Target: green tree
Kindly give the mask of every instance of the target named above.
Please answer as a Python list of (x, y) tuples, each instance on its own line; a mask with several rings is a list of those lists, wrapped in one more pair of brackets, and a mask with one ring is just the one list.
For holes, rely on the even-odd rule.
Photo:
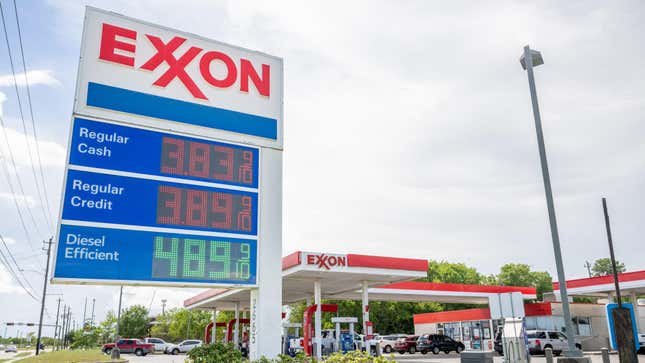
[(427, 279), (423, 279), (426, 281), (433, 282), (472, 284), (482, 284), (485, 279), (476, 269), (468, 266), (463, 263), (452, 263), (445, 261), (435, 261), (433, 260), (429, 262)]
[(119, 334), (121, 337), (132, 338), (143, 338), (147, 333), (147, 327), (149, 322), (148, 315), (148, 311), (143, 305), (133, 305), (124, 310), (121, 315), (121, 320), (119, 323)]
[(535, 287), (537, 292), (537, 298), (541, 300), (545, 292), (553, 291), (552, 284), (552, 276), (547, 272), (541, 272), (531, 271), (530, 265), (522, 264), (516, 264), (510, 263), (502, 266), (499, 273), (496, 277), (499, 284), (507, 286), (526, 286)]
[[(600, 258), (595, 261), (592, 267), (592, 275), (596, 277), (600, 276), (613, 275), (613, 270), (610, 258)], [(616, 269), (618, 273), (622, 273), (626, 271), (625, 264), (617, 260), (616, 263)]]
[(99, 336), (100, 342), (104, 344), (113, 341), (115, 337), (116, 323), (117, 318), (114, 312), (110, 310), (108, 311), (104, 320), (100, 322), (97, 328)]
[(169, 317), (167, 328), (167, 337), (172, 341), (180, 341), (186, 339), (203, 339), (205, 327), (212, 320), (212, 313), (200, 310), (172, 309), (166, 312)]

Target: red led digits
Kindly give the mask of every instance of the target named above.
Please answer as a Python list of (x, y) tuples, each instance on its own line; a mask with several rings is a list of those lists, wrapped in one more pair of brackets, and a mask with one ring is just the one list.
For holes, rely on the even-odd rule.
[(184, 163), (184, 141), (180, 139), (176, 139), (167, 137), (163, 138), (161, 171), (164, 173), (183, 175)]
[(244, 151), (242, 154), (243, 163), (240, 166), (238, 174), (238, 180), (245, 184), (253, 184), (253, 153), (249, 151)]
[(223, 191), (218, 189), (214, 190), (192, 189), (169, 186), (159, 186), (158, 190), (156, 222), (160, 225), (167, 225), (200, 228), (234, 232), (253, 232), (255, 225), (253, 218), (257, 213), (255, 207), (256, 199), (246, 193), (236, 193)]
[(247, 196), (243, 196), (241, 199), (242, 209), (238, 212), (237, 219), (237, 224), (239, 229), (245, 231), (251, 231), (251, 211), (252, 205), (251, 198)]
[(206, 191), (198, 190), (187, 190), (186, 205), (186, 224), (190, 226), (207, 227), (207, 211), (208, 213), (207, 205), (208, 201), (207, 200), (208, 194)]
[(161, 164), (161, 173), (197, 178), (230, 183), (236, 183), (251, 187), (257, 183), (255, 172), (257, 168), (256, 153), (246, 148), (232, 145), (214, 144), (168, 137), (164, 137), (162, 141)]
[(159, 224), (180, 224), (180, 217), (181, 189), (175, 187), (167, 186), (160, 186), (159, 189), (158, 201), (161, 206), (165, 209), (170, 210), (170, 213), (163, 215), (158, 214), (157, 219)]
[(212, 227), (219, 229), (230, 229), (232, 225), (232, 205), (233, 207), (232, 199), (232, 195), (225, 193), (213, 193), (212, 204), (212, 210), (214, 214), (218, 214), (223, 217), (218, 220), (212, 221)]
[(227, 181), (233, 181), (233, 163), (234, 151), (231, 147), (217, 146), (213, 146), (213, 151), (214, 149), (216, 155), (218, 154), (225, 157), (218, 160), (216, 157), (217, 166), (223, 167), (225, 171), (221, 172), (215, 172), (213, 176), (217, 179)]
[(189, 167), (189, 175), (204, 178), (209, 178), (210, 160), (209, 145), (204, 143), (194, 142), (189, 142), (189, 149), (190, 149), (188, 165)]

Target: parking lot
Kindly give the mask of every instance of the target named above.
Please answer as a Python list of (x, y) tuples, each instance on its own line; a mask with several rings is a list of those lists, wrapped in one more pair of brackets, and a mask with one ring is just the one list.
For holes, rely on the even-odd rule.
[[(460, 359), (459, 355), (453, 353), (448, 355), (443, 354), (439, 355), (423, 355), (419, 354), (411, 355), (406, 354), (404, 355), (396, 355), (395, 358), (397, 362), (409, 363), (459, 363)], [(542, 356), (534, 356), (531, 360), (532, 363), (545, 363), (546, 359)], [(601, 363), (602, 359), (600, 355), (590, 355), (593, 363)], [(619, 362), (618, 355), (610, 355), (610, 362)], [(503, 362), (503, 358), (498, 356), (499, 357), (495, 357), (495, 363), (499, 363)], [(645, 355), (639, 355), (639, 362), (645, 362)]]

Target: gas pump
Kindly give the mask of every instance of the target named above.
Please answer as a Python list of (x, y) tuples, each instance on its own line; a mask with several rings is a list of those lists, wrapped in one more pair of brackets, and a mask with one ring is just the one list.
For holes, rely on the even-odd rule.
[[(289, 355), (293, 357), (297, 354), (297, 352), (304, 349), (303, 341), (300, 337), (300, 329), (302, 328), (302, 324), (298, 323), (283, 323), (282, 327), (283, 329), (283, 341), (282, 354)], [(294, 329), (293, 334), (290, 334), (290, 329)]]
[[(243, 319), (239, 319), (239, 326), (242, 332), (242, 340), (238, 344), (237, 348), (241, 350), (244, 355), (248, 353), (248, 326), (250, 323), (250, 319), (246, 318), (241, 318)], [(233, 339), (234, 331), (235, 327), (236, 319), (231, 319), (227, 325), (226, 334), (226, 338), (225, 343), (231, 343)]]
[[(212, 340), (213, 336), (217, 337), (217, 328), (226, 328), (226, 323), (222, 322), (218, 322), (214, 324), (215, 323), (211, 322), (205, 327), (205, 335), (204, 333), (206, 343), (210, 343), (214, 340)], [(223, 334), (224, 339), (225, 338), (225, 334)]]
[[(355, 317), (335, 317), (331, 319), (332, 323), (335, 323), (335, 336), (336, 340), (335, 344), (334, 351), (339, 352), (347, 353), (349, 351), (354, 351), (356, 348), (354, 341), (355, 333), (354, 326), (359, 320)], [(341, 324), (349, 324), (349, 331), (346, 333), (341, 333)]]
[[(317, 307), (315, 304), (306, 308), (303, 314), (303, 346), (305, 354), (309, 356), (313, 356), (313, 344), (314, 328), (312, 322), (312, 318)], [(334, 312), (334, 313), (338, 311), (338, 305), (332, 304), (321, 304), (321, 312)]]

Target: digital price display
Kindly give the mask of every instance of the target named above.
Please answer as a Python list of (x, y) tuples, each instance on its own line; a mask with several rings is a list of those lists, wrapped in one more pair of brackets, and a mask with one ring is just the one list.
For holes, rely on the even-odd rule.
[(160, 279), (209, 280), (217, 281), (248, 282), (253, 276), (251, 258), (256, 254), (251, 243), (232, 242), (220, 239), (175, 238), (159, 236), (155, 238), (152, 265), (152, 277)]
[(228, 193), (223, 191), (212, 191), (200, 189), (191, 189), (165, 185), (161, 185), (158, 189), (157, 208), (157, 224), (190, 227), (209, 228), (233, 232), (250, 232), (254, 226), (253, 221), (254, 209), (253, 200), (249, 195)]
[(193, 140), (166, 136), (162, 140), (161, 163), (161, 172), (167, 174), (200, 178), (248, 186), (256, 185), (255, 165), (256, 161), (252, 150), (231, 145), (201, 142)]
[[(124, 171), (142, 174), (177, 178), (185, 180), (194, 180), (253, 188), (258, 188), (259, 152), (257, 148), (182, 136), (144, 129), (79, 118), (75, 118), (71, 141), (70, 164), (95, 168)], [(136, 162), (132, 162), (132, 156), (136, 154)]]

